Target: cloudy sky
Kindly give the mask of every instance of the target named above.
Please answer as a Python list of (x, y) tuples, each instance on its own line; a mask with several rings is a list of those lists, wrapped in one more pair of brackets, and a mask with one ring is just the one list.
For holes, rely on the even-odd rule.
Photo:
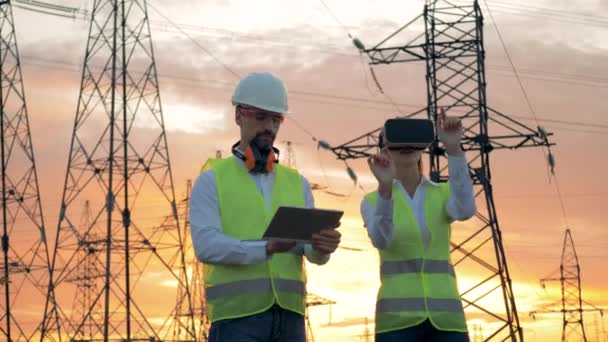
[[(365, 318), (373, 331), (373, 309), (378, 283), (378, 257), (367, 237), (359, 215), (359, 205), (364, 193), (349, 180), (344, 164), (327, 151), (318, 151), (312, 137), (337, 145), (380, 126), (385, 118), (414, 111), (425, 106), (424, 63), (409, 63), (375, 67), (375, 73), (386, 94), (397, 104), (392, 104), (374, 85), (366, 61), (352, 45), (348, 33), (371, 47), (422, 12), (424, 1), (325, 0), (335, 17), (318, 1), (261, 1), (205, 0), (149, 1), (151, 27), (176, 193), (183, 196), (187, 179), (194, 179), (201, 165), (218, 150), (226, 154), (238, 137), (229, 100), (239, 75), (261, 70), (273, 72), (284, 79), (289, 89), (291, 113), (280, 132), (277, 145), (286, 153), (285, 141), (293, 142), (296, 166), (310, 180), (343, 197), (317, 191), (315, 198), (318, 207), (343, 208), (347, 211), (341, 228), (345, 246), (359, 251), (340, 249), (324, 267), (308, 267), (310, 291), (337, 302), (330, 308), (320, 307), (310, 310), (316, 340), (356, 341), (365, 330)], [(584, 299), (598, 306), (608, 306), (608, 278), (603, 270), (604, 258), (608, 257), (608, 232), (603, 214), (608, 187), (600, 178), (608, 164), (605, 158), (608, 134), (607, 103), (608, 87), (608, 1), (507, 1), (487, 1), (495, 22), (484, 7), (487, 60), (488, 100), (490, 106), (534, 128), (537, 124), (520, 88), (494, 25), (497, 25), (540, 125), (554, 132), (557, 179), (549, 179), (547, 165), (541, 150), (496, 151), (492, 155), (492, 171), (495, 199), (519, 313), (528, 340), (556, 340), (561, 332), (560, 315), (529, 317), (529, 313), (559, 300), (559, 283), (549, 283), (544, 290), (538, 282), (559, 268), (564, 228), (571, 228), (581, 264)], [(52, 232), (56, 225), (75, 112), (89, 24), (87, 20), (54, 17), (16, 8), (14, 12), (28, 107), (46, 219)], [(350, 161), (364, 190), (372, 190), (376, 184), (362, 161)], [(589, 335), (593, 336), (606, 325), (597, 314), (585, 315)], [(394, 41), (397, 45), (423, 32), (422, 23), (416, 23)], [(472, 270), (460, 274), (460, 284), (473, 284), (482, 274)], [(90, 10), (93, 1), (59, 0), (55, 2)], [(454, 226), (455, 235), (467, 233), (475, 224), (469, 222)], [(564, 200), (565, 216), (557, 195), (556, 182)], [(470, 316), (471, 324), (492, 324)]]

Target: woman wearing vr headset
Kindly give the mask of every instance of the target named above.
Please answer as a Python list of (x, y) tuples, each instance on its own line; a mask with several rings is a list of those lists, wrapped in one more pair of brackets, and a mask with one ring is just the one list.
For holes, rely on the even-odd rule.
[(378, 190), (366, 195), (362, 202), (361, 211), (370, 239), (379, 252), (381, 264), (380, 271), (381, 282), (376, 305), (376, 341), (469, 341), (464, 313), (457, 286), (454, 270), (449, 257), (450, 246), (451, 222), (465, 220), (473, 216), (476, 212), (472, 183), (464, 153), (461, 148), (462, 124), (460, 118), (447, 116), (442, 109), (437, 120), (436, 128), (438, 137), (445, 148), (448, 157), (449, 183), (436, 184), (422, 175), (422, 147), (416, 147), (400, 145), (396, 147), (381, 134), (379, 138), (380, 152), (368, 159), (369, 167), (378, 182)]

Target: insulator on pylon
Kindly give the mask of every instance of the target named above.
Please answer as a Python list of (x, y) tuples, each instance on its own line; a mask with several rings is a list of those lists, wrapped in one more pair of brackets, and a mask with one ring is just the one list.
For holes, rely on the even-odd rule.
[(356, 185), (357, 181), (357, 176), (354, 170), (349, 166), (347, 168), (347, 172), (349, 176), (354, 182)]
[(317, 147), (318, 149), (321, 148), (328, 150), (331, 150), (331, 145), (327, 142), (323, 140), (319, 140)]
[(353, 43), (358, 50), (363, 51), (365, 50), (365, 46), (358, 38), (354, 38), (353, 41)]
[(541, 138), (546, 139), (547, 139), (548, 135), (547, 131), (542, 127), (540, 126), (538, 126), (538, 130)]
[(556, 164), (555, 158), (551, 151), (549, 151), (548, 156), (548, 162), (550, 166), (551, 172), (553, 175)]

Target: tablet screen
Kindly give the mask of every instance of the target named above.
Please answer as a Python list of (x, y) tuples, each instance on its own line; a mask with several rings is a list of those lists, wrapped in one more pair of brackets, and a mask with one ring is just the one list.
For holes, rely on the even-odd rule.
[(306, 242), (311, 242), (312, 235), (326, 229), (334, 229), (338, 224), (343, 214), (343, 211), (323, 209), (298, 208), (294, 207), (279, 207), (267, 229), (262, 239), (269, 240), (273, 239)]

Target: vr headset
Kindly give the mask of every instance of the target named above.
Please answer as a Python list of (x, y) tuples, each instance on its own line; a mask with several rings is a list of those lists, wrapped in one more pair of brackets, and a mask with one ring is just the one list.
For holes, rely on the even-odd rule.
[(398, 118), (387, 120), (379, 137), (378, 144), (380, 148), (384, 148), (385, 146), (389, 149), (397, 150), (398, 149), (409, 148), (417, 150), (423, 150), (432, 144), (435, 139), (435, 134), (433, 122), (431, 120), (421, 119)]

